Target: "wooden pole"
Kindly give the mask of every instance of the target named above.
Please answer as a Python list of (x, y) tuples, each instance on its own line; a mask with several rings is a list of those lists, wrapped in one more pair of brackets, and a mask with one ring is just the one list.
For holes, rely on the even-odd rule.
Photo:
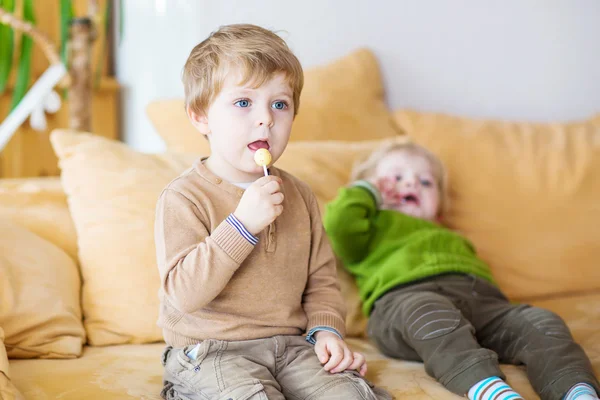
[(71, 21), (70, 28), (69, 48), (70, 54), (70, 63), (71, 87), (68, 94), (69, 98), (69, 127), (74, 130), (91, 132), (91, 116), (92, 112), (91, 108), (92, 98), (91, 49), (95, 36), (93, 28), (93, 24), (90, 18), (76, 18)]

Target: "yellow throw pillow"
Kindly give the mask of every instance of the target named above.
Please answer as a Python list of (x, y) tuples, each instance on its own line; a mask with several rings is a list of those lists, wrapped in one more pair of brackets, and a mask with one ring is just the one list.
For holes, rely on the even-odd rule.
[(136, 152), (120, 142), (105, 139), (89, 134), (57, 130), (51, 136), (52, 145), (59, 159), (63, 184), (78, 237), (79, 259), (83, 281), (82, 290), (82, 306), (84, 317), (84, 324), (90, 345), (101, 345), (152, 342), (162, 340), (162, 333), (156, 324), (159, 304), (158, 299), (159, 277), (156, 265), (154, 241), (154, 218), (156, 203), (161, 190), (172, 180), (192, 164), (195, 156), (150, 155)]
[(0, 218), (8, 218), (32, 232), (58, 246), (66, 252), (76, 261), (77, 257), (77, 239), (75, 229), (69, 212), (65, 193), (58, 177), (50, 177), (46, 178), (0, 179)]
[(506, 294), (514, 299), (525, 300), (543, 296), (600, 290), (600, 246), (598, 231), (600, 224), (600, 116), (586, 121), (567, 123), (523, 123), (477, 120), (430, 113), (400, 111), (395, 114), (397, 123), (417, 142), (427, 147), (439, 156), (447, 166), (450, 186), (450, 211), (444, 219), (449, 226), (462, 232), (473, 241), (482, 258), (490, 264), (497, 281)]
[(0, 325), (4, 330), (7, 353), (10, 358), (73, 358), (80, 355), (85, 338), (80, 305), (80, 280), (78, 268), (73, 260), (60, 248), (20, 226), (6, 219), (0, 219)]
[(24, 399), (20, 393), (12, 383), (10, 377), (9, 364), (4, 343), (4, 332), (0, 326), (0, 399), (5, 400), (20, 400)]
[[(327, 65), (305, 70), (305, 82), (300, 101), (300, 110), (293, 124), (291, 141), (326, 140), (341, 140), (348, 141), (371, 140), (395, 136), (402, 133), (395, 124), (386, 106), (384, 89), (377, 61), (373, 53), (366, 49), (360, 49)], [(182, 152), (192, 152), (203, 155), (210, 154), (208, 142), (190, 123), (185, 112), (183, 99), (153, 101), (147, 106), (147, 114), (156, 129), (165, 142), (169, 151)]]

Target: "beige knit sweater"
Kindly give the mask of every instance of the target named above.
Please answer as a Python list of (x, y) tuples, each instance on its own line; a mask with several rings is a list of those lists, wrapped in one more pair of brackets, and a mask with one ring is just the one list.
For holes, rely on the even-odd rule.
[(258, 244), (254, 246), (225, 220), (235, 209), (244, 191), (214, 175), (200, 160), (194, 166), (169, 184), (160, 195), (157, 206), (155, 229), (156, 252), (161, 282), (159, 294), (161, 303), (158, 324), (163, 330), (165, 342), (177, 348), (209, 338), (225, 340), (246, 340), (281, 335), (300, 335), (317, 326), (333, 327), (343, 336), (345, 311), (337, 280), (334, 256), (323, 228), (316, 200), (308, 186), (288, 173), (271, 167), (270, 172), (282, 178), (282, 191), (285, 197), (283, 213), (268, 227), (258, 234)]

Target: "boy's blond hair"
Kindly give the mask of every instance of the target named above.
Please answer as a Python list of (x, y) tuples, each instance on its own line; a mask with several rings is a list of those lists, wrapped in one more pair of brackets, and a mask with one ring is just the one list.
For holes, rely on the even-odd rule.
[(183, 69), (182, 77), (185, 93), (185, 106), (198, 114), (204, 114), (215, 97), (219, 94), (229, 68), (239, 68), (242, 74), (241, 86), (251, 81), (253, 87), (259, 87), (276, 73), (283, 72), (293, 92), (294, 116), (298, 111), (300, 103), (299, 99), (304, 81), (302, 68), (299, 61), (289, 48), (284, 40), (271, 31), (255, 25), (247, 24), (235, 24), (221, 27), (202, 42), (194, 47), (189, 56)]
[(441, 160), (426, 148), (408, 140), (398, 141), (400, 140), (389, 140), (375, 150), (365, 159), (355, 164), (351, 174), (351, 181), (361, 180), (372, 176), (379, 161), (387, 154), (396, 151), (402, 151), (423, 157), (430, 163), (434, 175), (438, 182), (438, 187), (440, 194), (440, 206), (439, 213), (442, 214), (448, 210), (449, 201), (448, 200), (448, 180), (446, 170)]

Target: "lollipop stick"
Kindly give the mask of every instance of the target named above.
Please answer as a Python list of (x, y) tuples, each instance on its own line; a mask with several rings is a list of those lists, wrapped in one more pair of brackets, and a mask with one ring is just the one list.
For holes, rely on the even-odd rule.
[(265, 177), (266, 176), (268, 176), (268, 171), (266, 165), (263, 165), (263, 169)]

